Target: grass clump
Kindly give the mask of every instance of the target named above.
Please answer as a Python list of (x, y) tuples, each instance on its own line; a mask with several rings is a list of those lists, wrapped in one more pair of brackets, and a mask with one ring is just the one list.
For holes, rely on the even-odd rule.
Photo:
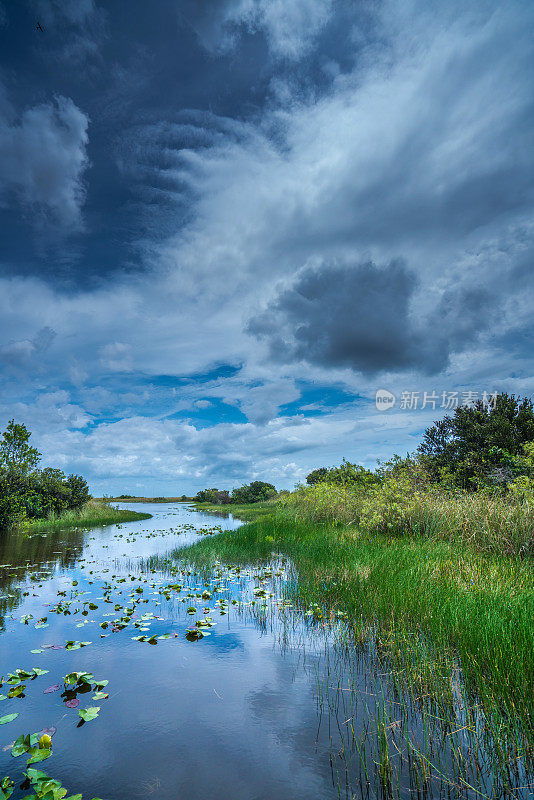
[(23, 526), (28, 532), (46, 530), (52, 530), (73, 527), (92, 527), (132, 521), (142, 520), (150, 518), (150, 514), (137, 512), (129, 510), (123, 510), (100, 501), (90, 500), (79, 509), (73, 509), (57, 515), (52, 513), (45, 519), (37, 519), (26, 521)]

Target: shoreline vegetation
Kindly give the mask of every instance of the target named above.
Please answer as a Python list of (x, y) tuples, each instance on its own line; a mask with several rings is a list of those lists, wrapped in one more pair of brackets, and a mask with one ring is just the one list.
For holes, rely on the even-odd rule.
[(177, 497), (165, 497), (161, 496), (151, 497), (125, 495), (121, 495), (116, 497), (110, 497), (106, 496), (99, 498), (93, 498), (96, 500), (107, 503), (112, 502), (137, 503), (175, 503), (180, 502), (189, 503), (193, 501), (193, 498), (184, 496), (184, 495)]
[[(299, 578), (293, 587), (300, 604), (322, 606), (325, 615), (332, 609), (342, 610), (349, 618), (358, 620), (364, 617), (429, 634), (437, 645), (454, 649), (461, 656), (464, 673), (471, 676), (484, 695), (527, 703), (534, 715), (534, 564), (530, 558), (477, 549), (474, 538), (457, 541), (442, 539), (435, 535), (437, 524), (424, 532), (406, 534), (404, 530), (392, 529), (386, 533), (301, 519), (279, 504), (266, 503), (244, 510), (228, 507), (224, 510), (248, 521), (241, 528), (205, 539), (175, 553), (177, 557), (190, 559), (203, 566), (218, 561), (243, 564), (269, 561), (275, 553), (291, 559)], [(220, 514), (220, 508), (198, 503), (197, 510)]]
[[(516, 796), (512, 787), (524, 786), (534, 771), (534, 415), (530, 401), (500, 396), (494, 408), (460, 409), (425, 432), (424, 440), (416, 454), (394, 458), (373, 472), (345, 461), (338, 467), (320, 468), (307, 475), (307, 484), (253, 505), (234, 503), (214, 493), (212, 502), (195, 502), (195, 510), (233, 515), (246, 521), (239, 529), (205, 539), (173, 554), (200, 569), (213, 569), (213, 564), (266, 566), (283, 558), (292, 565), (293, 575), (286, 587), (286, 597), (293, 607), (323, 625), (345, 619), (344, 643), (371, 653), (380, 667), (432, 720), (440, 719), (443, 737), (460, 735), (455, 748), (460, 756), (467, 737), (469, 752), (475, 754), (471, 770), (464, 772), (463, 782), (479, 770), (489, 775), (490, 796)], [(386, 777), (388, 759), (382, 752)]]
[(126, 522), (145, 520), (151, 518), (151, 514), (116, 508), (108, 503), (93, 499), (89, 501), (80, 508), (66, 511), (57, 515), (52, 513), (46, 518), (27, 520), (19, 525), (15, 529), (31, 532), (81, 527), (85, 528), (116, 524)]
[[(534, 772), (534, 590), (534, 565), (531, 558), (479, 550), (469, 537), (456, 542), (434, 536), (437, 526), (414, 534), (398, 528), (383, 533), (353, 526), (303, 521), (276, 502), (245, 510), (249, 521), (235, 531), (218, 534), (175, 552), (172, 557), (206, 574), (224, 564), (236, 570), (252, 564), (257, 572), (273, 568), (281, 561), (292, 566), (284, 592), (286, 600), (312, 624), (332, 630), (335, 651), (357, 659), (360, 652), (395, 689), (393, 711), (382, 713), (374, 742), (372, 732), (346, 746), (362, 752), (369, 746), (374, 753), (384, 798), (396, 797), (395, 761), (399, 752), (387, 736), (400, 725), (404, 732), (414, 708), (421, 717), (425, 742), (416, 746), (412, 734), (403, 733), (407, 750), (418, 766), (420, 785), (428, 787), (430, 781), (440, 780), (462, 796), (523, 798), (516, 788), (529, 786)], [(448, 741), (456, 757), (445, 765), (432, 757), (435, 741)], [(342, 679), (336, 674), (328, 682), (333, 690)], [(220, 512), (215, 506), (199, 505), (198, 510)], [(226, 509), (239, 517), (241, 509)]]

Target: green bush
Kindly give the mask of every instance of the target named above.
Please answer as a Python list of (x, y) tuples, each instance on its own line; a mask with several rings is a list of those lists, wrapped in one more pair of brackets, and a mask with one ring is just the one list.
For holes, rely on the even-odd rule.
[(268, 500), (276, 496), (277, 492), (274, 485), (261, 481), (254, 481), (248, 485), (244, 485), (232, 491), (232, 502), (239, 504), (249, 504)]
[(339, 467), (322, 467), (314, 470), (306, 476), (306, 483), (311, 486), (321, 483), (326, 483), (349, 487), (357, 488), (372, 485), (377, 483), (378, 479), (377, 475), (361, 466), (347, 461), (344, 459)]

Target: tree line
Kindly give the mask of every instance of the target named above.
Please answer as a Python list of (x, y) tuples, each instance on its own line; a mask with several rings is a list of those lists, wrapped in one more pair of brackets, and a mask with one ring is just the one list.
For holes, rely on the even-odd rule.
[[(460, 406), (424, 431), (421, 443), (415, 452), (404, 457), (396, 456), (373, 471), (344, 459), (339, 466), (321, 467), (312, 470), (306, 477), (307, 485), (329, 484), (361, 490), (365, 490), (382, 483), (389, 475), (407, 472), (421, 484), (434, 485), (446, 490), (473, 492), (485, 491), (523, 495), (528, 491), (534, 499), (534, 412), (532, 400), (500, 392), (489, 404), (479, 400), (470, 405)], [(207, 502), (221, 505), (232, 503), (247, 504), (266, 500), (278, 494), (273, 484), (255, 481), (230, 492), (214, 488), (201, 490), (194, 498), (197, 502)]]
[(5, 529), (22, 523), (26, 520), (45, 518), (51, 514), (58, 515), (68, 510), (81, 508), (90, 497), (87, 481), (83, 477), (73, 474), (66, 476), (61, 469), (50, 467), (39, 469), (41, 454), (30, 443), (31, 434), (24, 424), (18, 424), (11, 420), (0, 439), (0, 529)]
[(195, 495), (194, 500), (197, 502), (204, 502), (218, 505), (222, 505), (231, 503), (240, 504), (249, 504), (267, 500), (277, 496), (277, 491), (274, 485), (263, 481), (254, 481), (249, 484), (245, 484), (240, 487), (233, 489), (231, 493), (227, 490), (220, 490), (213, 488), (201, 490)]
[(385, 474), (407, 470), (422, 483), (438, 485), (445, 489), (473, 492), (485, 491), (517, 494), (534, 491), (534, 413), (532, 400), (500, 392), (490, 404), (479, 400), (468, 406), (460, 406), (424, 431), (421, 443), (415, 452), (403, 458), (396, 456), (373, 472), (344, 460), (340, 466), (318, 468), (309, 473), (306, 479), (308, 485), (327, 483), (356, 488), (365, 488), (383, 480)]

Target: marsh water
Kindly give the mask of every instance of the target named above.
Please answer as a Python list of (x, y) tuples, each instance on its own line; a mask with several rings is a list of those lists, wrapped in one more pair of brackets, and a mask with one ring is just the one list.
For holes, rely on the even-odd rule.
[[(0, 726), (0, 778), (9, 774), (15, 781), (14, 800), (28, 793), (19, 787), (28, 755), (12, 756), (11, 746), (20, 734), (48, 731), (52, 737), (52, 756), (36, 766), (62, 781), (69, 794), (83, 793), (84, 799), (122, 800), (147, 797), (169, 800), (184, 798), (228, 800), (314, 800), (343, 797), (424, 796), (436, 789), (436, 796), (470, 796), (469, 788), (436, 781), (415, 754), (402, 761), (403, 735), (397, 739), (401, 698), (370, 647), (361, 649), (335, 631), (344, 621), (324, 621), (319, 610), (297, 610), (287, 595), (295, 576), (289, 564), (274, 554), (272, 564), (239, 569), (219, 563), (203, 575), (176, 559), (175, 549), (216, 532), (237, 530), (240, 521), (196, 512), (181, 504), (122, 505), (154, 515), (151, 519), (89, 530), (69, 530), (32, 535), (29, 540), (14, 534), (0, 543), (0, 676), (37, 667), (40, 674), (23, 680), (23, 694), (0, 701), (0, 719), (15, 713), (19, 716)], [(409, 721), (411, 741), (429, 742), (428, 721), (423, 721), (420, 710), (403, 702), (403, 726)], [(66, 688), (63, 677), (73, 672), (93, 674), (88, 685)], [(446, 771), (451, 755), (442, 730), (434, 736)], [(79, 710), (99, 706), (98, 717), (82, 723)], [(381, 749), (382, 725), (389, 756)], [(6, 696), (16, 681), (0, 688)], [(486, 796), (494, 796), (490, 778)]]

